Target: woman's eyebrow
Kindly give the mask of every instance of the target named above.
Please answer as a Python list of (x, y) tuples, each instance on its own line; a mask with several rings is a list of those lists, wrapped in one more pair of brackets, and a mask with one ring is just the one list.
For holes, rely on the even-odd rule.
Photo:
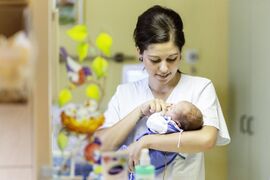
[[(167, 56), (169, 57), (174, 56), (178, 56), (178, 53), (177, 52), (169, 55)], [(155, 58), (159, 58), (159, 56), (155, 55), (146, 55), (149, 57)]]
[(152, 55), (148, 55), (148, 57), (157, 58), (159, 58), (159, 56)]
[(168, 55), (170, 56), (168, 57), (173, 56), (177, 55), (178, 57), (178, 53), (173, 53), (175, 54)]

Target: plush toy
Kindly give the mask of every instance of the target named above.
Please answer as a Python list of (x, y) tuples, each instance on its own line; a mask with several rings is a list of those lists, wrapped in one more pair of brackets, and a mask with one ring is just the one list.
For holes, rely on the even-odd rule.
[(85, 66), (82, 66), (82, 65), (78, 63), (73, 59), (69, 56), (68, 56), (67, 52), (64, 47), (61, 47), (60, 49), (60, 53), (63, 58), (65, 61), (68, 77), (71, 83), (77, 86), (84, 84), (87, 80), (92, 74), (92, 73), (89, 67)]
[(101, 164), (101, 157), (100, 153), (101, 141), (96, 137), (94, 137), (94, 140), (87, 145), (84, 150), (84, 155), (86, 160), (90, 162), (90, 163)]
[(61, 120), (64, 127), (68, 130), (75, 133), (82, 134), (87, 134), (92, 135), (96, 130), (99, 127), (103, 124), (105, 119), (103, 114), (94, 114), (94, 112), (91, 112), (91, 106), (87, 103), (83, 106), (72, 104), (68, 104), (61, 113)]
[(13, 36), (7, 39), (6, 37), (0, 35), (0, 102), (12, 102), (25, 101), (27, 100), (29, 84), (31, 75), (31, 55), (33, 50), (30, 41), (27, 37), (24, 32), (18, 32)]

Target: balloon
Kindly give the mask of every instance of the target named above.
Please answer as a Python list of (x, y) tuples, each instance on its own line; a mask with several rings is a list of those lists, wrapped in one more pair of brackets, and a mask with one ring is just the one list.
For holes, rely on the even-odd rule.
[(66, 89), (62, 89), (64, 90), (61, 90), (59, 94), (58, 99), (59, 106), (62, 106), (69, 102), (72, 98), (72, 94), (71, 94), (70, 90)]
[(85, 41), (88, 35), (87, 28), (85, 25), (77, 25), (73, 27), (67, 31), (67, 35), (72, 39), (77, 42), (81, 42)]
[(86, 58), (88, 54), (89, 44), (87, 43), (80, 43), (77, 48), (77, 51), (79, 55), (79, 61), (81, 62)]
[(108, 68), (108, 62), (103, 58), (99, 56), (97, 57), (93, 60), (92, 67), (92, 69), (97, 76), (99, 78), (105, 76)]
[(86, 93), (87, 97), (88, 97), (95, 100), (99, 100), (100, 98), (100, 91), (99, 87), (95, 84), (92, 84), (88, 85), (86, 89)]
[(57, 138), (57, 143), (60, 150), (62, 151), (67, 147), (68, 143), (68, 136), (62, 131), (60, 131)]
[(100, 51), (102, 51), (105, 55), (110, 56), (111, 52), (110, 54), (110, 50), (112, 43), (112, 38), (109, 34), (105, 33), (100, 33), (97, 38), (96, 41), (96, 45)]

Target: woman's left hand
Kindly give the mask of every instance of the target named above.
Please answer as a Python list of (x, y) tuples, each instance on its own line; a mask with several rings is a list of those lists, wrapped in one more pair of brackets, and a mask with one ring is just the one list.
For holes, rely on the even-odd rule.
[(128, 146), (127, 150), (129, 154), (129, 171), (131, 172), (135, 171), (134, 170), (135, 165), (139, 164), (140, 155), (141, 151), (143, 148), (147, 148), (146, 145), (145, 140), (145, 136), (143, 137), (138, 141), (134, 142)]

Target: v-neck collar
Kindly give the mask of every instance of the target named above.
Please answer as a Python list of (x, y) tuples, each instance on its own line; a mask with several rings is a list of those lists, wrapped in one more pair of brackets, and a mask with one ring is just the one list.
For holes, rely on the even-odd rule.
[[(175, 87), (174, 87), (169, 95), (165, 101), (166, 102), (170, 102), (172, 97), (173, 97), (174, 93), (178, 91), (177, 90), (181, 84), (182, 83), (183, 75), (181, 72), (180, 79), (179, 78), (178, 82)], [(155, 98), (149, 86), (149, 78), (145, 78), (148, 79), (144, 82), (146, 82), (145, 87), (146, 85), (146, 92), (147, 90), (146, 94), (147, 92), (147, 97), (152, 97), (153, 100)]]

